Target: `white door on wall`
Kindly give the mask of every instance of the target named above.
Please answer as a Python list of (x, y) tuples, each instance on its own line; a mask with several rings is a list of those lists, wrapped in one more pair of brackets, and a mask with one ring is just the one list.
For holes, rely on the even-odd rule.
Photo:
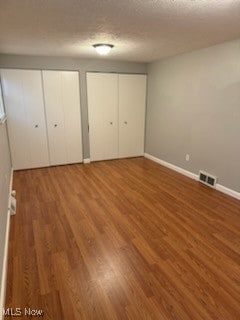
[(50, 164), (53, 165), (82, 162), (82, 139), (81, 118), (80, 101), (79, 80), (79, 76), (78, 72), (72, 71), (43, 71), (43, 79), (45, 103), (47, 119), (48, 136), (49, 140)]
[(129, 157), (142, 156), (144, 152), (145, 119), (146, 97), (146, 75), (120, 74), (119, 77), (119, 158)]
[(13, 168), (14, 169), (24, 169), (48, 166), (49, 162), (47, 138), (46, 128), (44, 107), (42, 85), (41, 71), (31, 70), (1, 70), (1, 76), (3, 87), (3, 93), (7, 116), (7, 122)]
[(111, 159), (118, 158), (118, 75), (109, 73), (87, 73), (87, 92), (88, 102), (89, 124), (90, 154), (91, 161)]

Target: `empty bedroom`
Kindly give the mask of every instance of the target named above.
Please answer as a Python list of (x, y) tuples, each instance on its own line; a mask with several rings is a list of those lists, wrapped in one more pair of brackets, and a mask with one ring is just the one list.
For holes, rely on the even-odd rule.
[(87, 0), (0, 0), (0, 319), (94, 320), (240, 320), (240, 29), (240, 0), (149, 0), (145, 1)]

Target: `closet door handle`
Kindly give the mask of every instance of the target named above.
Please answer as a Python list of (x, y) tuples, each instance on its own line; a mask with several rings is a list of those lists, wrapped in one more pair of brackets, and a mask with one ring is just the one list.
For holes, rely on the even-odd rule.
[(35, 128), (38, 128), (38, 124), (37, 125), (36, 123)]
[(127, 125), (127, 121), (124, 121), (124, 124)]
[(57, 127), (59, 125), (55, 124), (54, 123), (54, 127)]
[(110, 125), (113, 125), (113, 122), (110, 122)]

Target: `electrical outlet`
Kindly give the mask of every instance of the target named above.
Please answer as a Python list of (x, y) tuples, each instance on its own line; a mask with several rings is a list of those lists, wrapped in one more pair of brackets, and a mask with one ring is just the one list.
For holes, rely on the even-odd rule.
[(190, 155), (188, 154), (187, 153), (185, 158), (187, 162), (188, 161), (190, 160)]

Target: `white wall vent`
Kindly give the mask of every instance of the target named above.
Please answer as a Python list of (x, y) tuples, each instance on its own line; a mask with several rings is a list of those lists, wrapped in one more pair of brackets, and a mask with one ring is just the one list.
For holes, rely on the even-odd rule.
[(199, 180), (200, 182), (205, 184), (213, 188), (216, 188), (217, 177), (211, 175), (203, 171), (200, 171), (199, 174)]

